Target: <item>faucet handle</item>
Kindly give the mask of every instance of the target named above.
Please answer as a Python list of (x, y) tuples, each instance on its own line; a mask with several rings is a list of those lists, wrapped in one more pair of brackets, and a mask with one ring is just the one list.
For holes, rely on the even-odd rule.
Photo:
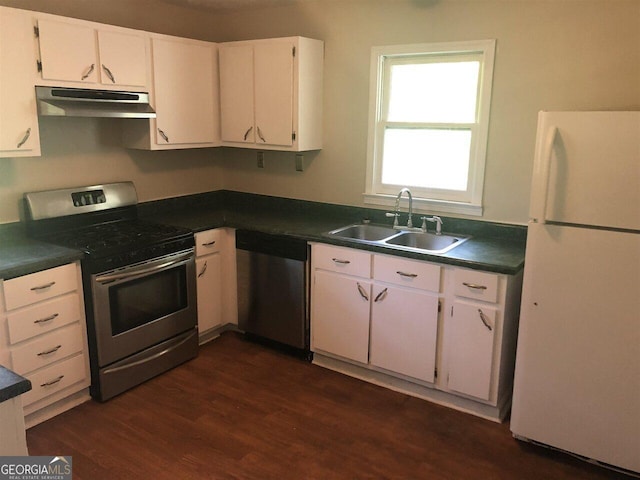
[(431, 217), (424, 216), (420, 217), (422, 221), (422, 227), (421, 227), (424, 232), (428, 231), (427, 230), (426, 221), (436, 223), (436, 235), (441, 235), (442, 231), (442, 223), (443, 225), (442, 219), (438, 216), (435, 215)]
[(389, 212), (386, 212), (385, 216), (388, 217), (392, 217), (394, 218), (393, 225), (394, 228), (398, 226), (398, 219), (399, 215), (397, 212), (393, 213)]

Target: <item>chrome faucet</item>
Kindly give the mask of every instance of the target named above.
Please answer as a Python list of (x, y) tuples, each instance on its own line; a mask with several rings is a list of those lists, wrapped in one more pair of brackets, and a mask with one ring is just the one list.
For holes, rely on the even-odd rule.
[[(395, 201), (394, 213), (387, 212), (386, 215), (388, 217), (394, 217), (393, 228), (396, 229), (413, 229), (412, 212), (413, 207), (411, 202), (413, 201), (411, 191), (407, 188), (402, 188), (398, 194)], [(409, 201), (408, 219), (406, 227), (401, 227), (398, 222), (399, 212), (399, 208), (400, 200), (403, 194), (403, 193), (407, 193)]]
[(421, 230), (425, 233), (427, 232), (427, 226), (426, 222), (431, 222), (436, 223), (436, 235), (441, 235), (442, 233), (442, 227), (443, 223), (441, 218), (435, 215), (431, 217), (422, 216), (421, 218), (422, 222)]

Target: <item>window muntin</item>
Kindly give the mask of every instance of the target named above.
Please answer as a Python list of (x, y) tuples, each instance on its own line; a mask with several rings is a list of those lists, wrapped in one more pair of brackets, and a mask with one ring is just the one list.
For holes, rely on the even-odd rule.
[(388, 204), (388, 197), (395, 194), (401, 187), (409, 187), (420, 203), (446, 211), (481, 214), (481, 204), (495, 40), (487, 41), (374, 48), (372, 52), (372, 89), (366, 197), (368, 203)]

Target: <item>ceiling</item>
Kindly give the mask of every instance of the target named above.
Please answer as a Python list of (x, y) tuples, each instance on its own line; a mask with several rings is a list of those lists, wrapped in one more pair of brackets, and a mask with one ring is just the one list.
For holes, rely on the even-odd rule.
[(163, 2), (190, 8), (213, 11), (225, 11), (242, 10), (294, 4), (305, 0), (160, 0)]

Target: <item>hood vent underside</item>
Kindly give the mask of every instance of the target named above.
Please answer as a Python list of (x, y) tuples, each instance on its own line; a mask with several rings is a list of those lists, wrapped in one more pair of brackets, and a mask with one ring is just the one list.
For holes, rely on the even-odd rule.
[(36, 86), (36, 95), (38, 102), (38, 113), (42, 116), (102, 117), (115, 118), (155, 118), (156, 114), (149, 102), (149, 93), (135, 92), (112, 91), (54, 87), (46, 87)]

